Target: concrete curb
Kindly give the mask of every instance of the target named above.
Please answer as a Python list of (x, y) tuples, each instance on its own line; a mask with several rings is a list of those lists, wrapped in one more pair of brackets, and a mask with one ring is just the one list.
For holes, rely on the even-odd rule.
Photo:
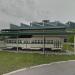
[(69, 61), (64, 61), (54, 62), (49, 64), (45, 64), (34, 66), (26, 68), (21, 69), (14, 71), (13, 71), (2, 75), (10, 75), (18, 72), (27, 70), (28, 69), (33, 69), (39, 67), (46, 66), (47, 65), (48, 66), (49, 65), (62, 63), (75, 61), (75, 60), (67, 60)]

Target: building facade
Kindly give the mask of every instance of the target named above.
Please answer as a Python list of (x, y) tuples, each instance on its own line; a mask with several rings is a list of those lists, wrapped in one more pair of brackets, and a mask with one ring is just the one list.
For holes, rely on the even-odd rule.
[(23, 49), (34, 49), (38, 50), (39, 49), (48, 48), (52, 50), (56, 50), (58, 49), (62, 50), (63, 46), (64, 43), (67, 42), (66, 37), (67, 39), (67, 34), (68, 34), (66, 30), (66, 25), (59, 22), (51, 22), (47, 20), (45, 20), (41, 22), (33, 22), (29, 24), (31, 25), (28, 25), (21, 23), (21, 26), (17, 26), (17, 25), (10, 24), (10, 29), (4, 29), (0, 32), (4, 35), (8, 37), (5, 39), (5, 41), (6, 47), (9, 48), (9, 47), (11, 48), (15, 47)]

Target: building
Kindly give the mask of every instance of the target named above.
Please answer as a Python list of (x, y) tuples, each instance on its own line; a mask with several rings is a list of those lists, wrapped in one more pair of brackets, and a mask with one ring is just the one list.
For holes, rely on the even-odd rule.
[(57, 50), (57, 49), (62, 50), (63, 46), (64, 43), (67, 42), (67, 35), (72, 33), (69, 32), (69, 33), (65, 30), (67, 29), (65, 24), (63, 24), (57, 21), (55, 22), (51, 22), (48, 20), (44, 20), (41, 22), (33, 22), (29, 24), (31, 25), (28, 25), (21, 23), (21, 25), (19, 26), (12, 24), (10, 24), (10, 29), (3, 29), (1, 30), (1, 34), (4, 36), (6, 36), (6, 39), (4, 40), (5, 42), (5, 46), (8, 48), (15, 48), (13, 47), (17, 48), (18, 51), (18, 47), (20, 49), (32, 49), (37, 50), (42, 49), (42, 50), (46, 49)]
[(75, 22), (68, 21), (66, 24), (66, 26), (69, 30), (73, 29), (71, 30), (75, 29)]

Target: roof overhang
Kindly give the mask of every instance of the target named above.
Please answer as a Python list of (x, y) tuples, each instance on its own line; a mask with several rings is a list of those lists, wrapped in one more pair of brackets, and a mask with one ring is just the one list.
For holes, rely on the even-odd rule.
[(4, 33), (0, 33), (0, 35), (5, 36), (15, 36), (19, 35), (17, 36), (24, 35), (74, 35), (75, 33), (75, 32), (58, 32), (60, 33), (56, 32), (39, 32), (41, 33), (35, 32), (18, 32), (12, 33), (14, 32), (10, 33), (12, 32), (2, 32)]

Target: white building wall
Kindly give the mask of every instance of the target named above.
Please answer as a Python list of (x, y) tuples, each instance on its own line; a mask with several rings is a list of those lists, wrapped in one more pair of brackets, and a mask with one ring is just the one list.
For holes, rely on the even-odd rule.
[(4, 41), (0, 41), (0, 48), (6, 47), (6, 43), (5, 45)]
[[(33, 49), (38, 48), (43, 48), (44, 44), (31, 44), (31, 42), (37, 40), (38, 41), (39, 40), (43, 40), (43, 36), (39, 35), (41, 36), (34, 36), (31, 38), (18, 38), (18, 40), (21, 40), (22, 44), (18, 44), (18, 46), (18, 47), (27, 48), (35, 48)], [(45, 36), (45, 41), (49, 40), (53, 40), (53, 44), (45, 44), (45, 47), (48, 48), (56, 49), (56, 47), (54, 47), (54, 41), (58, 40), (62, 43), (61, 44), (59, 48), (60, 50), (63, 46), (64, 41), (64, 37), (62, 36)], [(17, 44), (11, 43), (10, 44), (8, 43), (5, 45), (8, 47), (16, 47), (17, 45)], [(25, 44), (24, 41), (28, 41), (29, 43), (30, 44)], [(9, 40), (17, 40), (15, 39), (6, 39)]]

